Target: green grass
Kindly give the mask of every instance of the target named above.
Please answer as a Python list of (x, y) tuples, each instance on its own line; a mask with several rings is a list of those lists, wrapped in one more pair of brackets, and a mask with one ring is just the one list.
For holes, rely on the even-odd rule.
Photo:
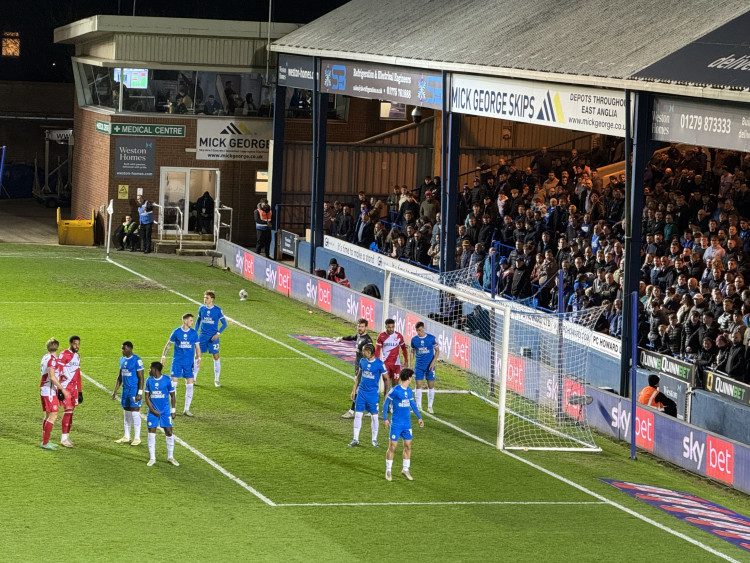
[[(359, 561), (412, 559), (422, 561), (627, 561), (648, 552), (650, 561), (709, 561), (716, 556), (607, 504), (563, 505), (456, 504), (384, 506), (329, 506), (335, 503), (433, 502), (597, 502), (596, 498), (427, 416), (425, 429), (415, 428), (411, 483), (400, 478), (401, 457), (397, 452), (393, 483), (383, 480), (385, 448), (348, 448), (352, 423), (338, 418), (348, 407), (351, 382), (337, 370), (350, 374), (352, 366), (291, 338), (288, 334), (341, 335), (353, 332), (353, 326), (262, 289), (233, 275), (196, 262), (141, 255), (115, 255), (121, 263), (159, 283), (152, 283), (104, 261), (102, 250), (8, 245), (0, 246), (0, 324), (4, 398), (0, 411), (0, 471), (3, 476), (1, 539), (3, 561), (25, 561), (56, 557), (68, 560), (130, 560), (143, 557), (214, 561)], [(328, 506), (270, 506), (179, 444), (174, 455), (183, 464), (177, 469), (166, 464), (164, 436), (157, 435), (157, 465), (148, 469), (144, 424), (143, 445), (136, 448), (113, 443), (122, 433), (122, 410), (104, 391), (84, 380), (85, 401), (77, 410), (71, 436), (78, 445), (73, 450), (40, 451), (39, 362), (50, 335), (66, 343), (69, 334), (81, 335), (82, 371), (111, 390), (116, 378), (121, 341), (132, 340), (144, 361), (157, 360), (169, 334), (185, 312), (197, 313), (197, 305), (162, 288), (159, 282), (197, 301), (210, 288), (227, 315), (278, 341), (273, 341), (232, 323), (222, 339), (222, 389), (211, 385), (212, 362), (206, 354), (193, 404), (194, 418), (177, 417), (174, 434), (278, 505), (322, 503)], [(638, 462), (629, 462), (627, 446), (599, 437), (600, 454), (526, 452), (522, 457), (736, 559), (748, 559), (747, 553), (616, 491), (597, 478), (623, 479), (690, 492), (749, 515), (750, 500), (744, 495), (675, 470), (643, 455)], [(489, 442), (495, 441), (497, 410), (469, 395), (437, 395), (436, 416)], [(467, 387), (465, 377), (440, 365), (442, 386)], [(67, 549), (59, 549), (67, 524), (72, 532)], [(369, 419), (365, 419), (361, 442), (369, 444)], [(235, 297), (242, 286), (251, 294), (245, 303)], [(322, 361), (318, 364), (280, 343)], [(52, 436), (59, 439), (59, 421)], [(178, 408), (185, 397), (180, 387)]]

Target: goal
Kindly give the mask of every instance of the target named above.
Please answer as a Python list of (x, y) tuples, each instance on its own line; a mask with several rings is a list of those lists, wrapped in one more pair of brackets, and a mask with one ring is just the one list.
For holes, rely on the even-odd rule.
[(462, 380), (471, 393), (498, 409), (497, 444), (498, 449), (599, 451), (585, 413), (592, 400), (585, 391), (591, 329), (601, 313), (601, 308), (586, 309), (576, 313), (554, 314), (541, 313), (519, 303), (503, 299), (494, 299), (475, 284), (467, 269), (443, 274), (422, 276), (407, 272), (386, 270), (383, 300), (384, 318), (395, 318), (408, 343), (415, 332), (414, 323), (424, 321), (426, 330), (437, 337), (441, 352), (440, 357), (460, 369)]

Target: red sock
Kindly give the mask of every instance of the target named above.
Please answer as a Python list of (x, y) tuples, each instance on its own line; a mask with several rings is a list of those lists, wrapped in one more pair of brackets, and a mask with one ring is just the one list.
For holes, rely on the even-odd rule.
[(69, 434), (72, 423), (73, 412), (65, 411), (62, 419), (61, 430), (63, 434)]
[(43, 439), (42, 444), (44, 445), (49, 442), (52, 429), (53, 429), (54, 423), (44, 419), (43, 424)]

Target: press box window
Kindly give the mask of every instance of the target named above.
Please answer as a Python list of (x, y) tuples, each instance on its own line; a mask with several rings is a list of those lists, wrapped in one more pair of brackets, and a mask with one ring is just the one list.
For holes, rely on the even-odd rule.
[(1, 52), (2, 56), (9, 57), (20, 57), (20, 36), (19, 32), (13, 32), (7, 31), (2, 34)]

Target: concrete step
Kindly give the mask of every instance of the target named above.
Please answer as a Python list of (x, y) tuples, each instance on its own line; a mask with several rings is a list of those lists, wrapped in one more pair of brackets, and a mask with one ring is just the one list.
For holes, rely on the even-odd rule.
[(187, 240), (183, 239), (182, 250), (180, 250), (178, 241), (161, 239), (153, 241), (156, 252), (169, 254), (190, 255), (204, 255), (206, 250), (215, 249), (215, 243), (211, 240)]

